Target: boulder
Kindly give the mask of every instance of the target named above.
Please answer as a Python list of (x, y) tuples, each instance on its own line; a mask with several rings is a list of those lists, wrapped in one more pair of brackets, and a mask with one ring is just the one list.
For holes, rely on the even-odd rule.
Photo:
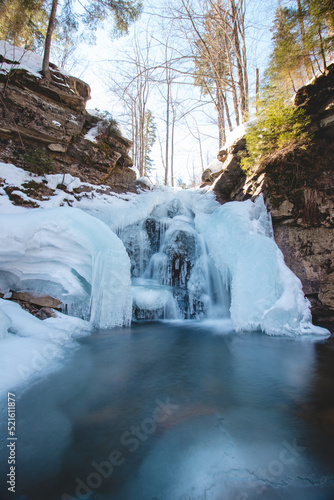
[(48, 295), (40, 295), (32, 294), (28, 292), (19, 292), (11, 291), (11, 300), (18, 301), (22, 301), (27, 302), (36, 306), (44, 307), (48, 308), (59, 309), (63, 306), (62, 302)]

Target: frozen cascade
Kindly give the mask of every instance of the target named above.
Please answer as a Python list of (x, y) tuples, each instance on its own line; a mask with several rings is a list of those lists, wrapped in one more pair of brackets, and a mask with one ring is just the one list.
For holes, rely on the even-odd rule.
[(133, 319), (138, 320), (167, 319), (199, 319), (204, 317), (217, 318), (229, 317), (229, 298), (228, 285), (223, 283), (222, 277), (209, 255), (203, 238), (195, 228), (195, 213), (178, 197), (176, 192), (175, 197), (157, 206), (147, 218), (124, 228), (118, 233), (128, 252), (131, 263), (133, 306)]
[[(226, 203), (223, 207), (215, 200), (214, 195), (201, 189), (185, 190), (158, 187), (146, 193), (84, 198), (72, 201), (76, 208), (51, 208), (61, 201), (62, 197), (41, 203), (41, 208), (36, 210), (12, 206), (7, 198), (2, 194), (3, 208), (1, 217), (0, 252), (0, 291), (5, 294), (11, 290), (52, 296), (59, 299), (68, 313), (88, 320), (95, 326), (103, 328), (129, 324), (132, 319), (175, 319), (228, 318), (236, 331), (261, 330), (269, 334), (282, 335), (329, 334), (326, 330), (312, 326), (309, 302), (304, 297), (300, 281), (285, 265), (283, 256), (274, 241), (271, 221), (262, 198), (252, 201)], [(24, 171), (6, 166), (6, 171), (15, 186), (27, 179)]]
[[(129, 207), (129, 225), (124, 224), (127, 215), (123, 216), (123, 222), (118, 234), (123, 241), (131, 260), (132, 276), (133, 320), (174, 319), (230, 318), (236, 331), (261, 330), (270, 335), (328, 335), (328, 331), (312, 325), (309, 301), (304, 296), (300, 280), (285, 265), (283, 256), (273, 238), (272, 222), (261, 195), (255, 201), (233, 202), (221, 206), (214, 199), (213, 195), (202, 190), (177, 190), (161, 189), (141, 195), (135, 207)], [(134, 216), (133, 208), (139, 207), (138, 218)], [(145, 245), (139, 251), (140, 244)]]

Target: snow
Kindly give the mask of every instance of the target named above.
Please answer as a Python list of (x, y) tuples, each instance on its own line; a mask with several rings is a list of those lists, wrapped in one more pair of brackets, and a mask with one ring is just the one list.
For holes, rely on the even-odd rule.
[(140, 183), (147, 186), (150, 189), (152, 189), (153, 185), (151, 181), (148, 177), (144, 176), (137, 178), (136, 181), (138, 183)]
[(56, 189), (57, 185), (64, 184), (66, 187), (67, 191), (71, 191), (70, 192), (79, 187), (83, 184), (78, 177), (73, 177), (72, 175), (68, 174), (46, 174), (45, 178), (47, 182), (47, 186), (51, 189)]
[(226, 149), (230, 147), (237, 141), (243, 137), (246, 133), (247, 129), (252, 125), (253, 125), (256, 120), (257, 119), (252, 119), (240, 125), (232, 130), (228, 136), (226, 141), (222, 149)]
[(23, 69), (27, 71), (36, 77), (41, 78), (42, 63), (43, 61), (42, 57), (37, 54), (25, 49), (13, 46), (6, 42), (0, 39), (0, 53), (4, 58), (13, 62), (12, 64), (6, 63), (0, 63), (0, 72), (5, 73), (9, 72), (12, 69)]
[[(3, 40), (0, 40), (0, 54), (7, 60), (11, 61), (10, 63), (4, 62), (0, 63), (0, 73), (6, 74), (14, 69), (26, 70), (29, 73), (38, 78), (42, 78), (43, 57), (29, 50), (14, 46)], [(66, 70), (57, 68), (58, 72), (65, 76), (70, 76)], [(68, 86), (62, 82), (58, 82), (59, 85)]]
[(131, 319), (130, 265), (128, 256), (121, 241), (105, 224), (77, 209), (64, 207), (50, 210), (34, 209), (21, 214), (0, 215), (0, 223), (2, 230), (0, 236), (0, 266), (1, 272), (0, 285), (3, 292), (16, 288), (20, 290), (48, 294), (62, 301), (70, 314), (83, 317), (88, 320), (96, 327), (105, 328), (129, 324)]
[[(28, 172), (11, 164), (0, 163), (0, 178), (6, 181), (7, 185), (17, 186), (21, 186), (25, 182), (29, 182), (32, 178), (31, 174)], [(43, 177), (37, 177), (37, 176), (33, 179), (37, 182), (41, 182)]]
[(84, 139), (88, 140), (94, 143), (97, 143), (96, 137), (101, 133), (100, 131), (100, 127), (99, 122), (97, 125), (92, 128), (85, 134)]
[(215, 173), (220, 172), (223, 168), (223, 163), (217, 159), (215, 159), (211, 161), (207, 168), (213, 173)]
[(97, 109), (90, 109), (92, 108), (86, 110), (91, 116), (95, 117), (99, 117), (100, 115), (100, 111)]
[(226, 280), (230, 282), (231, 298), (230, 314), (236, 331), (250, 331), (259, 329), (270, 335), (285, 335), (292, 336), (304, 334), (317, 334), (328, 335), (327, 330), (312, 325), (309, 301), (304, 296), (300, 281), (285, 264), (283, 256), (272, 237), (270, 223), (263, 200), (261, 195), (254, 204), (252, 201), (226, 203), (209, 215), (199, 215), (196, 219), (196, 226), (202, 233), (214, 262)]
[(1, 348), (0, 378), (1, 382), (0, 395), (2, 395), (20, 384), (31, 380), (38, 375), (44, 374), (56, 368), (57, 362), (65, 358), (69, 350), (75, 348), (76, 344), (73, 339), (90, 333), (92, 325), (83, 320), (57, 313), (57, 317), (42, 321), (25, 311), (16, 303), (6, 300), (0, 299), (0, 326)]

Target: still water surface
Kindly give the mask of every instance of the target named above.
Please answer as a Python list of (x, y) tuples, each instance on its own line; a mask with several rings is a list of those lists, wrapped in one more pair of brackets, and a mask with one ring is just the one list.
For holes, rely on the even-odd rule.
[[(5, 477), (7, 452), (3, 439), (0, 454), (2, 480), (0, 498), (26, 500), (274, 500), (334, 500), (334, 338), (318, 342), (272, 338), (258, 333), (217, 335), (219, 324), (213, 329), (204, 323), (184, 322), (183, 324), (151, 323), (139, 324), (130, 329), (97, 332), (80, 340), (78, 349), (67, 359), (62, 369), (35, 384), (17, 399), (17, 493), (6, 493)], [(7, 434), (3, 421), (0, 435)]]

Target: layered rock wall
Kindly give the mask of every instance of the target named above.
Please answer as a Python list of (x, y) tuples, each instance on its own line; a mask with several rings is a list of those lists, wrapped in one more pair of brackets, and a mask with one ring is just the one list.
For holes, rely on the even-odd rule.
[(99, 117), (91, 116), (85, 109), (86, 103), (90, 96), (90, 87), (85, 82), (62, 73), (55, 66), (51, 65), (51, 82), (45, 82), (40, 76), (18, 67), (16, 62), (2, 57), (1, 63), (12, 69), (0, 72), (0, 161), (15, 164), (19, 167), (29, 169), (26, 159), (30, 152), (38, 150), (45, 153), (51, 160), (49, 173), (69, 173), (87, 182), (110, 185), (115, 192), (135, 191), (135, 172), (131, 169), (132, 161), (128, 154), (132, 143), (123, 137), (111, 127), (105, 126), (97, 136), (95, 141), (85, 139), (85, 134), (99, 123)]

